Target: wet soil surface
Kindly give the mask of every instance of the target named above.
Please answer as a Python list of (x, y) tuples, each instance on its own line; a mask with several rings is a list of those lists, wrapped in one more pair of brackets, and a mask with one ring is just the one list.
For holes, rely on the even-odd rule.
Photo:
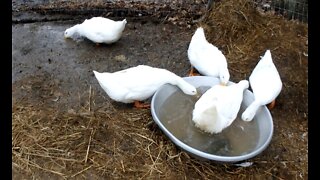
[[(308, 116), (307, 95), (307, 58), (302, 51), (292, 54), (284, 52), (277, 52), (274, 58), (285, 85), (277, 101), (276, 107), (271, 111), (274, 121), (274, 135), (270, 145), (263, 153), (249, 160), (253, 165), (244, 167), (197, 160), (174, 146), (154, 123), (149, 109), (134, 109), (131, 104), (123, 104), (112, 101), (100, 87), (92, 71), (105, 71), (112, 72), (142, 64), (168, 69), (180, 76), (187, 76), (190, 68), (187, 56), (187, 49), (196, 25), (187, 22), (177, 25), (179, 21), (166, 18), (127, 17), (128, 22), (121, 39), (114, 44), (97, 46), (88, 40), (76, 41), (64, 38), (63, 34), (66, 29), (83, 20), (84, 16), (80, 15), (73, 20), (60, 15), (52, 21), (48, 22), (44, 19), (35, 19), (26, 24), (16, 19), (30, 19), (31, 15), (13, 14), (12, 35), (12, 78), (13, 126), (13, 179), (30, 178), (74, 179), (129, 178), (176, 178), (197, 179), (201, 178), (218, 179), (306, 179), (308, 174), (308, 133), (307, 122)], [(237, 66), (231, 59), (231, 81), (238, 81), (247, 77), (256, 63), (253, 59), (246, 66)], [(23, 3), (13, 1), (13, 9), (21, 12)], [(305, 39), (301, 38), (301, 46), (305, 46)], [(115, 16), (114, 21), (124, 18)], [(50, 17), (55, 15), (44, 15)]]

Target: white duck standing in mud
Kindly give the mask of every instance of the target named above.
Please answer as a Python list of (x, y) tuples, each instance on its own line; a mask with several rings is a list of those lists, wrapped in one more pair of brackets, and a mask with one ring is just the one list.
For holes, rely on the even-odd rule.
[(242, 120), (247, 121), (251, 121), (254, 117), (257, 111), (261, 106), (269, 104), (267, 108), (272, 109), (274, 106), (276, 97), (280, 94), (282, 87), (282, 82), (279, 74), (276, 67), (273, 62), (270, 50), (267, 50), (252, 72), (249, 78), (250, 85), (254, 95), (254, 100), (246, 109), (241, 116)]
[(227, 61), (225, 57), (221, 51), (218, 48), (207, 41), (204, 33), (204, 29), (202, 27), (198, 27), (191, 39), (188, 49), (188, 56), (191, 66), (191, 70), (189, 76), (194, 76), (194, 67), (201, 74), (203, 75), (216, 77), (220, 79), (221, 83), (225, 85), (228, 83), (230, 76), (229, 71), (227, 65)]
[(125, 29), (125, 26), (127, 22), (126, 19), (125, 19), (121, 21), (115, 21), (107, 18), (99, 17), (93, 17), (90, 19), (86, 19), (83, 23), (75, 25), (67, 29), (64, 33), (64, 37), (67, 38), (80, 37), (84, 37), (94, 42), (98, 45), (101, 43), (109, 44), (113, 43), (117, 41), (121, 38), (123, 30)]
[(192, 115), (192, 120), (195, 124), (195, 126), (206, 132), (211, 133), (220, 133), (224, 129), (231, 125), (234, 120), (235, 120), (240, 109), (241, 104), (243, 99), (243, 91), (249, 87), (249, 83), (247, 80), (243, 80), (238, 83), (226, 86), (219, 84), (214, 86), (205, 92), (195, 104), (194, 109)]
[(151, 67), (146, 65), (140, 65), (126, 69), (112, 73), (107, 72), (101, 73), (93, 71), (100, 85), (108, 95), (112, 99), (118, 102), (127, 103), (134, 103), (134, 107), (141, 108), (150, 107), (150, 104), (144, 104), (141, 102), (151, 97), (156, 91), (161, 86), (167, 83), (178, 86), (185, 94), (192, 95), (196, 95), (197, 93), (196, 88), (190, 84), (186, 82), (183, 78), (165, 69)]

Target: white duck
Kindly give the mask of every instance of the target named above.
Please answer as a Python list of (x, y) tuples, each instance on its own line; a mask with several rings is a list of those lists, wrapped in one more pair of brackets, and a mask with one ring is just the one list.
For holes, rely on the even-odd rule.
[(251, 121), (254, 117), (259, 107), (270, 103), (269, 108), (271, 110), (274, 106), (276, 97), (279, 95), (282, 88), (282, 82), (279, 74), (273, 62), (270, 50), (267, 50), (252, 72), (249, 78), (250, 86), (253, 92), (254, 96), (254, 100), (246, 109), (243, 113), (241, 118), (245, 121)]
[(178, 86), (185, 94), (192, 95), (196, 95), (197, 93), (196, 88), (185, 81), (180, 77), (173, 73), (165, 69), (156, 68), (145, 65), (139, 65), (137, 66), (122, 70), (117, 72), (111, 73), (107, 72), (101, 73), (93, 71), (100, 85), (108, 95), (112, 99), (119, 102), (126, 103), (134, 103), (135, 107), (141, 108), (150, 106), (150, 104), (143, 104), (140, 102), (145, 100), (152, 96), (159, 87), (167, 83)]
[(201, 75), (212, 76), (219, 78), (222, 84), (226, 85), (229, 80), (230, 76), (229, 71), (227, 65), (227, 61), (225, 57), (221, 51), (216, 47), (207, 41), (204, 33), (204, 29), (202, 27), (198, 27), (191, 39), (188, 49), (188, 57), (191, 64), (191, 70), (189, 75), (192, 76), (194, 75), (193, 71), (195, 67)]
[(241, 104), (243, 99), (243, 91), (249, 87), (249, 83), (247, 80), (243, 80), (238, 83), (226, 86), (218, 84), (214, 86), (205, 92), (195, 104), (192, 116), (192, 120), (195, 124), (195, 126), (206, 132), (211, 133), (220, 133), (224, 129), (230, 125), (235, 120), (240, 109)]
[(121, 21), (114, 21), (110, 19), (101, 17), (93, 17), (90, 19), (86, 19), (83, 23), (75, 25), (72, 27), (67, 29), (64, 33), (64, 37), (67, 38), (71, 38), (75, 36), (85, 37), (86, 38), (98, 44), (101, 43), (111, 44), (117, 41), (121, 38), (122, 34), (123, 31), (127, 22), (126, 19), (125, 19)]

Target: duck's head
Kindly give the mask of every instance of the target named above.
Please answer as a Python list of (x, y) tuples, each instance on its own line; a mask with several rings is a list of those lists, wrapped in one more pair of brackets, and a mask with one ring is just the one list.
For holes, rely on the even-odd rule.
[(68, 29), (66, 30), (65, 30), (64, 34), (64, 38), (70, 38), (71, 37), (70, 33), (71, 34), (69, 29)]
[(254, 117), (259, 106), (253, 107), (255, 106), (248, 106), (250, 107), (246, 107), (248, 108), (242, 113), (241, 118), (243, 121), (252, 121)]
[(69, 38), (73, 36), (76, 32), (78, 27), (78, 25), (76, 25), (72, 27), (65, 30), (64, 34), (64, 38)]
[(190, 87), (183, 89), (183, 91), (185, 94), (192, 95), (197, 95), (198, 93), (195, 87), (191, 86)]
[(190, 95), (197, 95), (198, 93), (195, 87), (192, 85), (188, 83), (183, 80), (180, 80), (177, 84), (178, 86), (185, 94)]
[(226, 86), (229, 81), (230, 77), (230, 76), (229, 72), (227, 68), (224, 68), (224, 69), (220, 71), (219, 77), (221, 84)]

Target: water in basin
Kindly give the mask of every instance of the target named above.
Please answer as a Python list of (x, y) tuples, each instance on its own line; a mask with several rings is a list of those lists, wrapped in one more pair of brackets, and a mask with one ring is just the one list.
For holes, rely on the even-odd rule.
[[(186, 95), (180, 91), (175, 91), (164, 103), (158, 113), (160, 120), (169, 131), (177, 138), (181, 141), (190, 146), (201, 151), (212, 154), (224, 156), (234, 156), (243, 155), (248, 153), (255, 149), (259, 139), (259, 132), (258, 125), (255, 119), (250, 122), (241, 121), (240, 115), (244, 110), (242, 106), (236, 120), (228, 127), (218, 134), (211, 134), (204, 132), (195, 126), (192, 120), (192, 112), (194, 105), (198, 99), (198, 97)], [(203, 86), (196, 89), (203, 94), (210, 87)]]

